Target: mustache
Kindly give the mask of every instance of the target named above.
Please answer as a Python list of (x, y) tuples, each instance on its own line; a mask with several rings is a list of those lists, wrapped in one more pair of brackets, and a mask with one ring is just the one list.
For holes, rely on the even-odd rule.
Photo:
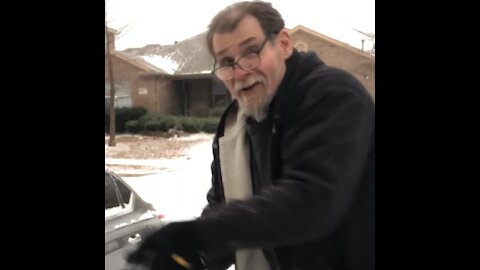
[(255, 76), (250, 76), (248, 77), (244, 80), (235, 82), (235, 91), (239, 91), (245, 88), (251, 87), (253, 85), (257, 83), (265, 83), (266, 81), (265, 77), (261, 75), (257, 75)]

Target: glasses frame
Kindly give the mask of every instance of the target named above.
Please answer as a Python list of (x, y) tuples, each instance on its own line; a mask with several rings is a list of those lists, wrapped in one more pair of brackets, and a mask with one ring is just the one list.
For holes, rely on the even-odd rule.
[[(218, 66), (220, 67), (214, 68), (217, 63), (216, 59), (214, 62), (213, 70), (211, 73), (213, 76), (222, 81), (227, 81), (231, 80), (234, 76), (234, 71), (232, 74), (232, 76), (227, 78), (228, 79), (223, 79), (216, 75), (216, 72), (221, 69), (224, 68), (230, 67), (232, 71), (236, 70), (235, 69), (235, 66), (237, 66), (244, 71), (248, 71), (252, 70), (256, 68), (260, 62), (260, 54), (265, 46), (265, 44), (274, 36), (272, 35), (267, 35), (267, 36), (258, 49), (255, 50), (242, 55), (234, 63), (226, 65)], [(255, 54), (258, 61), (257, 64), (252, 67), (247, 68), (247, 69), (241, 66), (239, 62), (244, 58), (253, 54)]]

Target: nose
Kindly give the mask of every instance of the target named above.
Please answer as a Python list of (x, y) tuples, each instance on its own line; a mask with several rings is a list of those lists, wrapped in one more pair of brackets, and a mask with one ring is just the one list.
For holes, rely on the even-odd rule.
[(234, 72), (234, 78), (235, 80), (239, 79), (243, 79), (247, 74), (249, 74), (250, 71), (245, 71), (240, 67), (237, 65), (236, 67), (235, 65)]

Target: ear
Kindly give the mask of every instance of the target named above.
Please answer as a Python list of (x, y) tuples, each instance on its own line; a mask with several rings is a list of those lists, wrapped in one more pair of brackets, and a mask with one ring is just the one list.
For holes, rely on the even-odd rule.
[(280, 51), (284, 59), (285, 59), (289, 58), (293, 51), (293, 47), (290, 35), (286, 29), (283, 29), (278, 33), (277, 40), (279, 44)]

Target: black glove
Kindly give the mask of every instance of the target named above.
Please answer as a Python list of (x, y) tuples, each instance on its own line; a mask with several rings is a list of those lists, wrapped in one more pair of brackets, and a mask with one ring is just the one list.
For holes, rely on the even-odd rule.
[(205, 269), (199, 255), (199, 250), (202, 249), (203, 245), (195, 228), (195, 221), (186, 221), (184, 222), (172, 222), (144, 239), (137, 250), (128, 255), (127, 259), (128, 263), (144, 265), (152, 270), (201, 270)]

